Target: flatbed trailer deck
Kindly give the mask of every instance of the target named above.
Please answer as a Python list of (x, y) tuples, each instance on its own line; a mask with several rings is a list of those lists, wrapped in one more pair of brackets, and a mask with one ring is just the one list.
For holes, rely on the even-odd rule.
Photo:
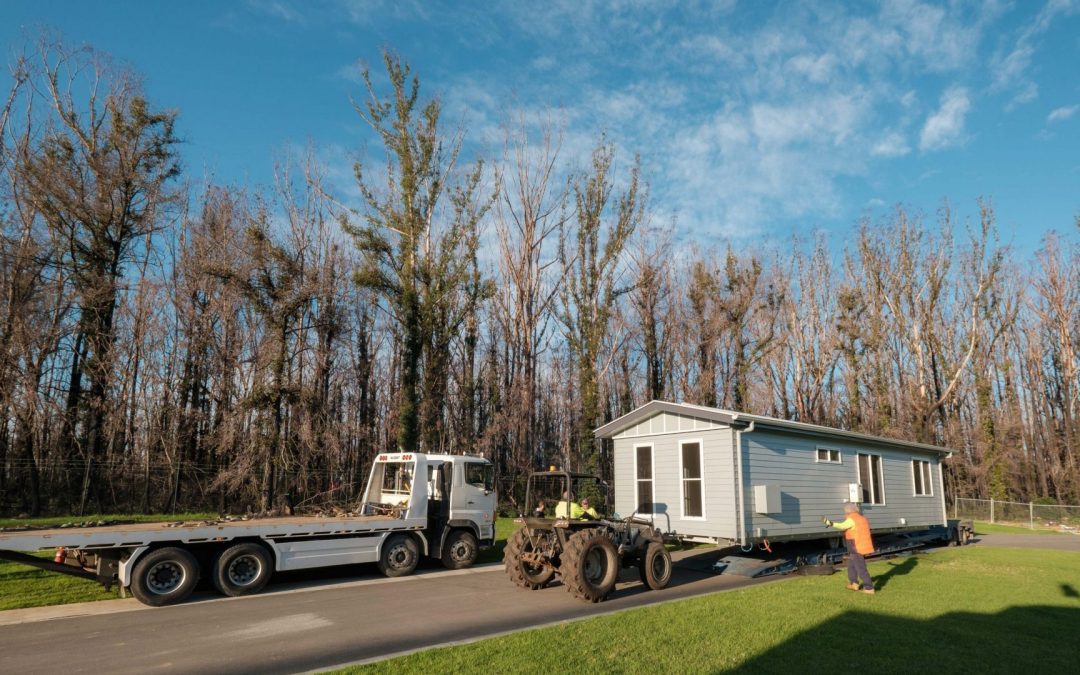
[[(412, 573), (422, 555), (437, 558), (453, 570), (473, 564), (479, 550), (494, 544), (495, 499), (492, 463), (481, 457), (401, 453), (379, 455), (373, 464), (359, 516), (297, 516), (158, 523), (136, 523), (85, 527), (30, 529), (0, 532), (0, 558), (60, 573), (94, 579), (109, 587), (115, 583), (130, 589), (140, 601), (155, 606), (183, 601), (201, 577), (208, 576), (222, 594), (235, 596), (259, 592), (274, 572), (373, 562), (389, 577)], [(57, 551), (52, 561), (26, 553), (51, 548)]]

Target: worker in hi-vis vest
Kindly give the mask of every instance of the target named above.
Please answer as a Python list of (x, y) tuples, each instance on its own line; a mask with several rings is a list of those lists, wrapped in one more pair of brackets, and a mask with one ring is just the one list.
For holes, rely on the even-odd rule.
[(844, 531), (845, 542), (848, 552), (848, 559), (847, 570), (849, 582), (847, 586), (849, 590), (872, 594), (876, 593), (868, 570), (864, 556), (872, 554), (875, 549), (872, 541), (869, 524), (866, 518), (860, 513), (858, 504), (849, 502), (844, 507), (846, 518), (843, 522), (834, 523), (826, 517), (821, 518), (826, 527), (833, 527)]

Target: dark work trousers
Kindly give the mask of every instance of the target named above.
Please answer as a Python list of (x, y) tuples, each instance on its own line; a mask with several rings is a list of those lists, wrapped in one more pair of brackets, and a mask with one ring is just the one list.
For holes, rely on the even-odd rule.
[(848, 577), (850, 583), (859, 583), (860, 579), (863, 580), (862, 589), (873, 589), (873, 582), (868, 571), (865, 559), (863, 555), (858, 553), (853, 542), (845, 539), (848, 555), (847, 571)]

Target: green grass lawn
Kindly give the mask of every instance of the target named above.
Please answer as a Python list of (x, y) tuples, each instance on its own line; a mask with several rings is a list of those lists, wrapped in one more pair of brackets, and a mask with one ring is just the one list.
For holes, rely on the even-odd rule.
[(1007, 534), (1065, 534), (1058, 530), (1038, 527), (1034, 529), (1026, 526), (1010, 525), (1006, 525), (998, 523), (991, 523), (976, 521), (974, 524), (976, 534), (992, 534), (996, 533)]
[[(22, 564), (0, 561), (0, 610), (34, 607), (112, 599), (120, 597), (117, 589), (107, 592), (97, 582), (39, 570)], [(216, 514), (198, 513), (184, 513), (163, 515), (92, 515), (79, 518), (69, 517), (0, 520), (0, 527), (14, 527), (30, 525), (51, 526), (67, 523), (109, 521), (167, 522), (181, 520), (197, 520), (215, 518)], [(496, 524), (497, 540), (494, 547), (480, 552), (478, 563), (501, 561), (507, 536), (517, 528), (512, 518), (499, 518)], [(50, 558), (54, 554), (51, 550), (37, 553), (40, 557)]]
[(873, 563), (870, 568), (880, 590), (875, 597), (847, 591), (842, 573), (827, 577), (798, 577), (783, 582), (656, 606), (530, 631), (458, 647), (437, 649), (344, 671), (350, 673), (509, 673), (544, 672), (625, 673), (746, 671), (787, 673), (836, 671), (1013, 673), (1037, 668), (1041, 672), (1074, 672), (1080, 659), (1080, 554), (1058, 551), (968, 547)]

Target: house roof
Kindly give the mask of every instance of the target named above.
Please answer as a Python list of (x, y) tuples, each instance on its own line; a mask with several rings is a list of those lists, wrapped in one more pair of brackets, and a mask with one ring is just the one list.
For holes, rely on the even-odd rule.
[(598, 438), (611, 438), (622, 431), (662, 412), (692, 416), (735, 427), (745, 427), (752, 423), (757, 427), (784, 429), (825, 436), (849, 438), (876, 443), (904, 447), (947, 456), (954, 452), (950, 449), (938, 446), (892, 438), (876, 436), (817, 425), (685, 403), (676, 403), (654, 400), (598, 428), (594, 432)]

